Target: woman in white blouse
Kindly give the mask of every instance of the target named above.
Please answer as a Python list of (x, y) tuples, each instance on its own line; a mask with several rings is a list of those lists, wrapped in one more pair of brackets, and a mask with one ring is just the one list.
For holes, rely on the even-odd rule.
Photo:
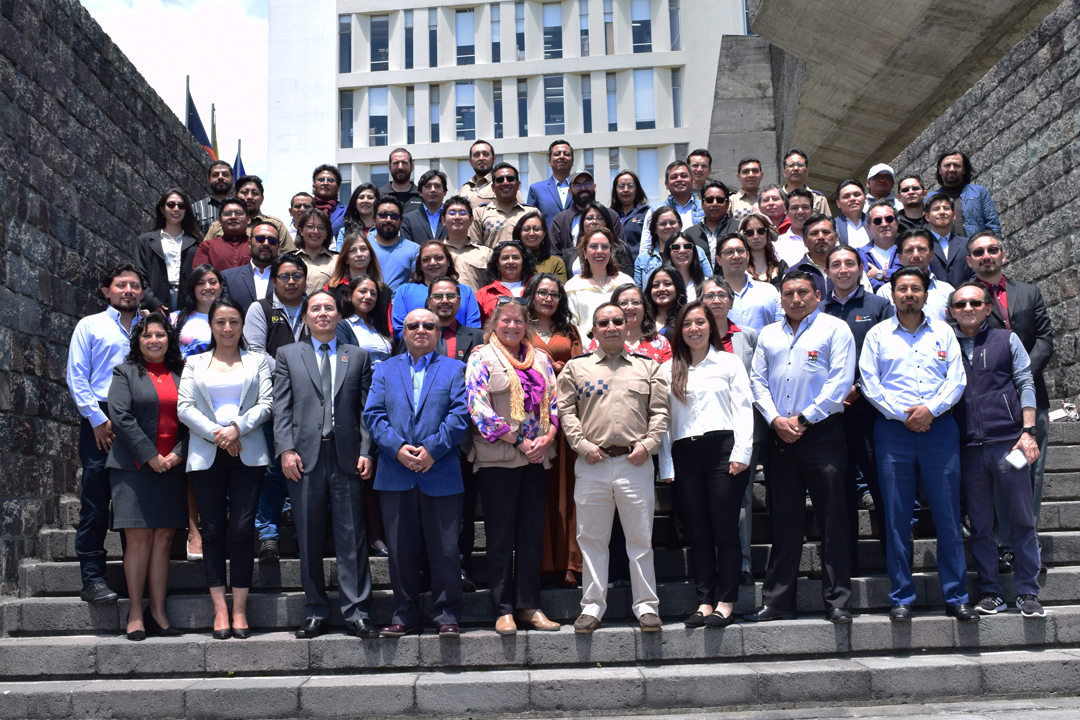
[(613, 234), (605, 227), (581, 233), (577, 246), (577, 252), (582, 264), (582, 273), (573, 277), (566, 283), (565, 289), (572, 318), (583, 339), (588, 336), (592, 328), (592, 316), (595, 309), (608, 300), (614, 288), (625, 283), (633, 283), (633, 279), (621, 272), (614, 253), (616, 244)]
[(193, 267), (195, 252), (203, 237), (192, 208), (181, 188), (169, 188), (161, 195), (155, 208), (155, 220), (150, 231), (139, 236), (135, 244), (134, 263), (143, 273), (147, 281), (141, 306), (145, 309), (168, 315), (169, 311), (177, 309), (179, 300), (178, 295)]
[[(190, 430), (187, 464), (201, 514), (205, 573), (214, 606), (214, 638), (250, 637), (246, 613), (246, 600), (253, 576), (255, 519), (263, 478), (270, 459), (262, 426), (271, 416), (272, 385), (267, 355), (243, 350), (243, 319), (241, 306), (229, 297), (221, 297), (208, 309), (212, 340), (209, 351), (187, 358), (178, 391), (178, 417)], [(233, 593), (231, 624), (226, 596), (225, 542), (227, 532), (230, 540), (230, 574)]]
[(752, 393), (744, 365), (731, 353), (723, 352), (722, 337), (713, 315), (700, 300), (685, 305), (676, 317), (672, 359), (660, 367), (670, 387), (670, 421), (660, 452), (660, 476), (664, 482), (673, 482), (685, 523), (690, 535), (693, 572), (699, 609), (684, 622), (689, 627), (723, 627), (731, 623), (734, 604), (738, 597), (742, 557), (738, 527), (741, 499), (751, 475), (748, 470), (753, 444)]

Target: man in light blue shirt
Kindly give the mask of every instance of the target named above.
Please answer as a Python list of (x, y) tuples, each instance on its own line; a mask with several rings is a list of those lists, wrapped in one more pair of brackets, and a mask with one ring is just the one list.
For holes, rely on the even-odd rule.
[[(649, 253), (653, 246), (653, 240), (650, 230), (651, 216), (654, 211), (666, 205), (673, 208), (679, 213), (683, 230), (689, 229), (706, 219), (700, 196), (693, 192), (693, 182), (690, 167), (686, 162), (677, 160), (669, 164), (665, 171), (665, 186), (670, 193), (664, 202), (650, 210), (644, 218), (642, 240), (639, 251), (639, 256)], [(707, 277), (711, 274), (706, 272)]]
[(849, 624), (853, 618), (846, 608), (851, 591), (846, 487), (847, 446), (840, 417), (855, 376), (856, 352), (853, 335), (845, 322), (819, 311), (820, 294), (813, 275), (797, 271), (785, 275), (781, 290), (783, 318), (760, 331), (752, 365), (751, 382), (755, 405), (773, 429), (767, 442), (766, 480), (769, 486), (774, 538), (770, 563), (763, 587), (763, 606), (744, 619), (755, 621), (795, 618), (796, 584), (802, 551), (806, 493), (810, 494), (822, 539), (822, 595), (828, 621)]
[(716, 258), (724, 278), (732, 288), (733, 293), (732, 306), (728, 313), (728, 318), (740, 328), (749, 327), (759, 332), (766, 326), (778, 321), (783, 317), (780, 296), (776, 289), (771, 283), (753, 280), (747, 272), (749, 260), (749, 248), (741, 235), (732, 233), (719, 239)]
[(82, 584), (81, 598), (95, 606), (116, 603), (118, 595), (106, 585), (106, 553), (104, 545), (109, 526), (111, 489), (106, 461), (114, 437), (110, 421), (106, 414), (108, 394), (114, 368), (123, 362), (131, 347), (130, 333), (138, 318), (138, 309), (144, 293), (145, 279), (133, 265), (124, 264), (108, 272), (102, 280), (102, 293), (110, 305), (106, 310), (82, 319), (76, 326), (71, 338), (67, 362), (67, 384), (80, 414), (79, 456), (83, 468), (80, 516), (75, 538), (75, 550), (79, 559)]
[(859, 363), (863, 396), (884, 415), (875, 424), (874, 435), (880, 487), (886, 510), (886, 559), (892, 585), (890, 618), (894, 621), (910, 621), (916, 594), (911, 569), (910, 521), (916, 500), (917, 478), (921, 476), (923, 490), (932, 511), (937, 535), (937, 567), (948, 614), (963, 622), (978, 621), (978, 614), (967, 601), (965, 556), (961, 533), (959, 429), (950, 411), (965, 391), (966, 379), (959, 344), (952, 328), (943, 321), (928, 317), (924, 312), (930, 278), (922, 268), (909, 265), (898, 269), (889, 280), (897, 315), (874, 326), (865, 337)]
[[(929, 282), (925, 304), (922, 310), (928, 317), (938, 321), (945, 322), (947, 315), (948, 298), (955, 288), (941, 278), (936, 277), (930, 270), (930, 264), (934, 255), (931, 231), (921, 228), (905, 232), (898, 240), (896, 246), (896, 255), (899, 259), (901, 266), (915, 266), (927, 273)], [(892, 285), (887, 282), (878, 289), (876, 294), (895, 303)]]
[(403, 207), (400, 201), (392, 195), (385, 195), (380, 197), (375, 208), (376, 236), (372, 248), (381, 268), (384, 282), (393, 290), (405, 282), (413, 268), (419, 251), (419, 244), (404, 238), (399, 233), (403, 219)]

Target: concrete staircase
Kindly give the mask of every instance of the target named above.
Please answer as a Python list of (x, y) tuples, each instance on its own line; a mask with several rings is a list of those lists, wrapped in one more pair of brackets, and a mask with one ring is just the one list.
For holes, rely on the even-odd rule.
[[(341, 617), (332, 617), (336, 632), (309, 642), (291, 636), (303, 619), (303, 600), (290, 528), (284, 530), (280, 563), (257, 564), (248, 617), (256, 633), (250, 640), (212, 641), (212, 614), (201, 565), (183, 560), (183, 537), (176, 538), (167, 607), (171, 624), (191, 634), (132, 643), (123, 637), (128, 605), (94, 609), (78, 599), (80, 584), (72, 528), (42, 531), (42, 558), (25, 562), (20, 570), (20, 597), (0, 604), (0, 718), (45, 717), (271, 717), (442, 716), (577, 712), (625, 715), (660, 710), (896, 702), (965, 697), (1073, 693), (1080, 687), (1080, 424), (1052, 425), (1040, 529), (1045, 572), (1040, 597), (1050, 612), (1045, 619), (1024, 619), (1014, 610), (965, 626), (943, 615), (933, 539), (917, 539), (914, 565), (921, 608), (911, 625), (892, 625), (885, 615), (889, 583), (869, 512), (860, 512), (860, 561), (865, 575), (855, 579), (851, 607), (857, 616), (850, 626), (834, 626), (821, 619), (820, 581), (802, 577), (797, 598), (801, 619), (759, 625), (738, 623), (722, 630), (685, 628), (680, 621), (696, 609), (687, 549), (666, 549), (669, 489), (658, 486), (658, 515), (654, 530), (663, 631), (643, 635), (630, 615), (628, 588), (611, 588), (605, 625), (592, 636), (576, 636), (568, 625), (556, 633), (522, 632), (509, 638), (495, 635), (487, 589), (467, 594), (462, 636), (458, 641), (440, 640), (433, 632), (417, 637), (361, 641), (340, 632)], [(766, 565), (771, 534), (760, 476), (755, 490), (754, 571), (760, 577)], [(569, 624), (579, 612), (580, 591), (546, 586), (542, 603), (549, 617)], [(375, 623), (388, 624), (393, 607), (386, 559), (372, 558)], [(819, 568), (816, 526), (808, 513), (802, 569), (807, 574)], [(118, 536), (109, 534), (109, 583), (117, 590), (124, 588)], [(747, 613), (760, 603), (760, 583), (741, 586), (736, 613)], [(483, 522), (478, 523), (474, 579), (485, 584)], [(325, 568), (331, 583), (337, 574), (330, 547)], [(929, 517), (918, 528), (932, 538)], [(1012, 601), (1011, 574), (1002, 580)], [(977, 595), (972, 572), (968, 590)]]

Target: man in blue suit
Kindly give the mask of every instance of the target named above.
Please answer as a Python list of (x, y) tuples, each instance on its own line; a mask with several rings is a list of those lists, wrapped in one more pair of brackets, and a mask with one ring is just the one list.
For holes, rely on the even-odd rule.
[(550, 228), (551, 224), (556, 216), (572, 204), (572, 198), (570, 191), (569, 174), (573, 165), (574, 154), (571, 146), (566, 140), (558, 139), (550, 144), (548, 154), (548, 163), (552, 173), (551, 177), (534, 183), (530, 186), (526, 205), (539, 208)]
[(429, 613), (441, 637), (457, 638), (464, 601), (458, 544), (462, 512), (463, 483), (459, 463), (459, 442), (468, 427), (469, 415), (465, 392), (465, 363), (436, 353), (440, 331), (437, 317), (428, 309), (415, 309), (406, 316), (403, 337), (408, 351), (377, 364), (364, 413), (364, 421), (381, 453), (374, 486), (379, 491), (389, 557), (390, 580), (397, 605), (391, 625), (382, 630), (383, 637), (398, 637), (422, 632), (421, 563), (426, 549), (433, 602)]

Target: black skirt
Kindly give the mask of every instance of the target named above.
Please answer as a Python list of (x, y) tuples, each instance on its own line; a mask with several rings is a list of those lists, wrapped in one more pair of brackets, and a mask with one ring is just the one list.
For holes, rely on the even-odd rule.
[(183, 529), (188, 527), (187, 486), (187, 476), (183, 473), (135, 472), (113, 469), (109, 472), (112, 491), (113, 529), (138, 528), (152, 529), (163, 528)]

